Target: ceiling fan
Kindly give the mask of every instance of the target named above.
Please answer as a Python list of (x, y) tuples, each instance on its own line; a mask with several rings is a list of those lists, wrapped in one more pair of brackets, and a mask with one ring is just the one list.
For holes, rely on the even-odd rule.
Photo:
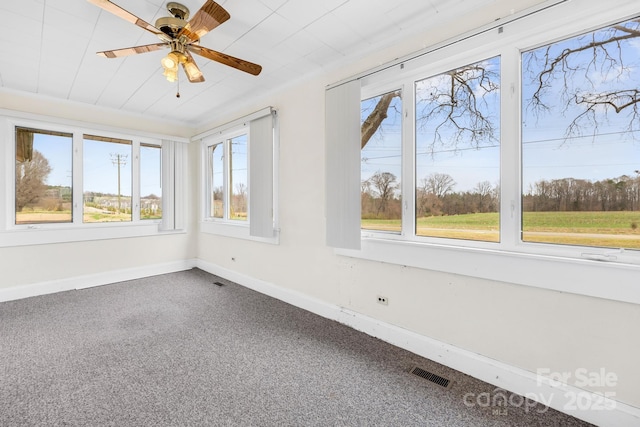
[(205, 80), (203, 75), (193, 58), (192, 53), (254, 75), (260, 74), (262, 67), (258, 65), (199, 45), (200, 37), (229, 19), (230, 15), (222, 6), (211, 0), (207, 0), (189, 21), (189, 9), (180, 3), (172, 2), (167, 3), (167, 9), (172, 16), (159, 18), (153, 26), (108, 0), (87, 0), (91, 3), (156, 35), (162, 41), (158, 43), (107, 51), (97, 52), (98, 55), (108, 58), (116, 58), (155, 51), (166, 48), (170, 48), (171, 52), (161, 60), (164, 71), (163, 75), (171, 82), (178, 80), (178, 67), (181, 63), (189, 82), (201, 82)]

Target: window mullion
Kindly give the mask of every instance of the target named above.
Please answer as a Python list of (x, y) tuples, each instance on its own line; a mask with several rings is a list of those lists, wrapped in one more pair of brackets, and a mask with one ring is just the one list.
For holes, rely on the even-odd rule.
[(415, 181), (415, 131), (415, 93), (413, 80), (406, 80), (402, 87), (403, 105), (402, 130), (402, 231), (401, 233), (403, 237), (411, 239), (415, 237), (416, 227), (415, 190), (416, 186)]
[(500, 225), (501, 244), (504, 249), (514, 249), (520, 242), (521, 199), (520, 195), (521, 185), (520, 133), (521, 113), (520, 98), (520, 57), (519, 50), (515, 48), (506, 49), (501, 53), (502, 75), (501, 110), (501, 163), (500, 168), (501, 172)]
[(204, 172), (202, 175), (206, 178), (203, 187), (204, 192), (203, 194), (203, 198), (206, 202), (203, 207), (203, 218), (213, 218), (214, 214), (213, 203), (214, 186), (213, 185), (213, 158), (211, 150), (211, 146), (202, 143), (202, 149), (201, 151), (203, 160), (202, 165)]
[(223, 195), (224, 205), (223, 220), (230, 220), (231, 198), (231, 191), (230, 187), (231, 181), (230, 177), (231, 171), (231, 139), (225, 139), (223, 143), (224, 157), (223, 182)]
[(132, 141), (132, 191), (132, 198), (131, 202), (132, 214), (132, 221), (140, 221), (140, 149), (140, 141)]
[(82, 224), (83, 222), (83, 170), (83, 136), (82, 132), (74, 132), (72, 146), (73, 146), (72, 171), (72, 220), (73, 224)]

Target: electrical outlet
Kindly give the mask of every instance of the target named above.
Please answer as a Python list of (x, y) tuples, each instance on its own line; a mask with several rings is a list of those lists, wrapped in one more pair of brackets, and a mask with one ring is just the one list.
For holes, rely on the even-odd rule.
[(388, 305), (389, 302), (387, 297), (378, 295), (377, 298), (377, 302), (380, 304), (384, 305)]

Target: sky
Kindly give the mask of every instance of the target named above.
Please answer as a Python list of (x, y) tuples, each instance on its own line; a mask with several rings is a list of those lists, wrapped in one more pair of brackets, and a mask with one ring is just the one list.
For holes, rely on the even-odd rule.
[[(41, 134), (36, 134), (34, 138), (34, 150), (40, 151), (47, 159), (52, 170), (47, 178), (46, 183), (53, 186), (72, 186), (72, 173), (82, 173), (83, 179), (84, 191), (98, 192), (109, 194), (118, 194), (118, 169), (116, 165), (119, 158), (120, 164), (120, 194), (124, 196), (132, 196), (132, 149), (131, 145), (92, 140), (84, 140), (83, 145), (83, 171), (72, 171), (72, 138)], [(161, 197), (161, 152), (160, 148), (141, 146), (140, 151), (141, 158), (140, 167), (140, 193), (142, 197), (154, 194)]]
[[(231, 139), (232, 155), (232, 182), (235, 184), (241, 183), (247, 186), (248, 180), (248, 134), (243, 134)], [(224, 143), (213, 145), (212, 161), (213, 177), (212, 185), (214, 189), (224, 185)]]

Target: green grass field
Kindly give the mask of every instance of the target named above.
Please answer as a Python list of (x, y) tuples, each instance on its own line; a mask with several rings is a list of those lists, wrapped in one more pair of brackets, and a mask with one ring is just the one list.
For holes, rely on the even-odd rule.
[[(632, 248), (640, 248), (640, 212), (525, 212), (524, 216), (523, 241), (535, 242)], [(498, 242), (499, 218), (497, 213), (473, 214), (419, 218), (417, 222), (417, 234), (422, 236), (441, 237)], [(362, 220), (363, 229), (400, 232), (400, 220), (368, 220)]]

